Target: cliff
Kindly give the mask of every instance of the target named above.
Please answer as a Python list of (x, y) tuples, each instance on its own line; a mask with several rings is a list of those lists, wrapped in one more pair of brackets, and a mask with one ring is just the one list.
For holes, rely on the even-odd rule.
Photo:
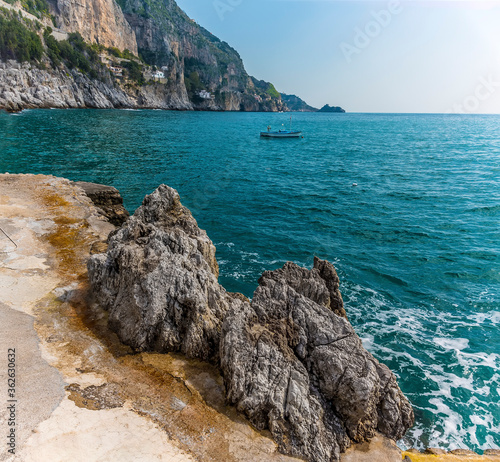
[(172, 109), (190, 110), (192, 106), (189, 101), (178, 97), (174, 94), (165, 95), (160, 83), (138, 88), (123, 89), (110, 81), (106, 82), (91, 78), (87, 75), (75, 69), (69, 69), (65, 67), (56, 70), (42, 69), (30, 63), (21, 64), (15, 61), (0, 62), (0, 107), (9, 111), (19, 111), (23, 109), (38, 108), (95, 108), (102, 109), (121, 108)]
[(137, 55), (137, 43), (134, 31), (126, 20), (120, 7), (114, 0), (81, 0), (77, 1), (69, 0), (49, 0), (51, 9), (55, 18), (55, 25), (60, 29), (66, 32), (79, 32), (86, 42), (101, 44), (106, 47), (115, 47), (121, 50), (127, 49), (131, 52)]
[[(2, 72), (0, 76), (0, 108), (15, 110), (38, 107), (79, 107), (116, 108), (129, 107), (192, 110), (267, 111), (287, 110), (286, 106), (272, 84), (249, 76), (239, 55), (235, 50), (189, 18), (173, 0), (121, 0), (119, 5), (113, 0), (48, 0), (40, 0), (30, 4), (30, 12), (25, 11), (24, 4), (15, 4), (20, 15), (14, 15), (7, 10), (12, 7), (1, 0), (0, 17), (5, 20), (15, 37), (14, 42), (0, 37)], [(22, 64), (21, 68), (12, 64), (13, 60)]]
[(221, 109), (235, 111), (274, 111), (284, 109), (280, 96), (270, 83), (257, 81), (249, 76), (237, 51), (189, 18), (177, 5), (174, 0), (120, 0), (125, 16), (136, 33), (139, 52), (147, 63), (168, 68), (168, 78), (177, 86), (185, 86), (190, 99), (196, 108), (205, 108), (210, 102), (199, 97), (199, 92), (204, 90), (212, 94), (213, 98), (212, 104)]

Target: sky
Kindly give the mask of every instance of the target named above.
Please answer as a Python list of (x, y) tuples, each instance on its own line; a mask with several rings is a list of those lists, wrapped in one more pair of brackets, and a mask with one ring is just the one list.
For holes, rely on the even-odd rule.
[(177, 0), (178, 4), (188, 15), (239, 52), (250, 75), (273, 83), (278, 91), (299, 96), (309, 104), (318, 107), (328, 104), (342, 107), (349, 112), (426, 113), (500, 113), (500, 1), (366, 0)]

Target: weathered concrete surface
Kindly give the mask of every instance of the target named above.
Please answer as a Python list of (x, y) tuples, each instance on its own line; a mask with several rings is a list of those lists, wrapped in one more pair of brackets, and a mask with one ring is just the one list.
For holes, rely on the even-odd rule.
[[(38, 338), (33, 326), (33, 317), (29, 315), (13, 309), (3, 303), (0, 303), (0, 350), (5, 357), (9, 348), (16, 348), (17, 377), (16, 396), (18, 400), (16, 404), (18, 416), (24, 416), (18, 421), (17, 440), (19, 446), (23, 445), (31, 434), (40, 423), (48, 418), (64, 397), (64, 383), (60, 374), (43, 359), (38, 344)], [(5, 387), (7, 380), (4, 376), (6, 364), (2, 357), (1, 384), (3, 401), (7, 399), (7, 394)], [(0, 414), (0, 426), (3, 435), (7, 435), (6, 414), (3, 408)], [(0, 455), (5, 451), (5, 444), (1, 444)]]
[[(183, 357), (171, 355), (134, 354), (107, 329), (106, 313), (87, 305), (86, 264), (90, 249), (95, 242), (104, 240), (113, 228), (80, 189), (66, 180), (49, 176), (19, 175), (0, 175), (0, 226), (9, 237), (0, 230), (0, 349), (17, 348), (17, 370), (18, 426), (15, 457), (8, 454), (3, 443), (0, 449), (0, 460), (31, 462), (50, 461), (123, 462), (159, 460), (167, 462), (202, 461), (268, 461), (289, 462), (296, 460), (281, 455), (270, 438), (256, 431), (233, 409), (225, 406), (221, 379), (216, 370), (202, 363), (186, 361)], [(0, 395), (7, 396), (6, 368), (0, 368)], [(0, 433), (7, 435), (6, 415), (3, 411), (0, 415)]]

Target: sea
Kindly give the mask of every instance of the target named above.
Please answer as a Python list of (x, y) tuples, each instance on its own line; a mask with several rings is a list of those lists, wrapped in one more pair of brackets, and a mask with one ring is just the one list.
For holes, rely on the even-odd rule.
[(0, 113), (0, 172), (49, 174), (118, 187), (131, 214), (161, 182), (178, 189), (182, 201), (216, 245), (222, 285), (251, 298), (263, 271), (279, 268), (288, 260), (311, 269), (314, 255), (334, 263), (341, 281), (341, 289), (349, 319), (368, 350), (393, 371), (415, 411), (415, 425), (398, 444), (402, 447), (486, 450), (500, 447), (500, 115), (348, 114), (292, 113), (293, 128), (303, 130), (303, 139), (261, 139), (258, 133), (269, 125), (275, 129), (290, 126), (290, 113), (225, 113), (128, 110), (29, 110), (16, 114)]

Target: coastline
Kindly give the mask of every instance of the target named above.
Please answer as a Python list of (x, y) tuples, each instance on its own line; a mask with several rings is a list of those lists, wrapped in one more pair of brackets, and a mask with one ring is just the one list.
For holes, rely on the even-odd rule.
[(177, 83), (168, 84), (150, 83), (137, 87), (125, 88), (110, 80), (104, 81), (92, 79), (77, 70), (65, 68), (51, 69), (48, 61), (41, 66), (9, 60), (5, 62), (0, 61), (0, 108), (9, 112), (19, 112), (25, 109), (75, 109), (84, 108), (107, 109), (152, 109), (184, 111), (233, 112), (278, 112), (283, 109), (282, 105), (273, 104), (265, 105), (259, 104), (249, 96), (236, 91), (226, 91), (224, 105), (218, 104), (213, 99), (194, 104), (189, 98), (183, 84)]
[[(99, 415), (93, 422), (105, 425), (101, 430), (104, 434), (126, 423), (134, 428), (139, 436), (145, 431), (151, 441), (150, 450), (157, 443), (157, 457), (169, 456), (166, 460), (190, 460), (189, 451), (201, 458), (214, 454), (233, 460), (296, 460), (277, 453), (275, 444), (265, 435), (255, 431), (232, 408), (226, 408), (221, 390), (221, 380), (214, 369), (198, 361), (186, 360), (179, 355), (146, 353), (134, 354), (117, 340), (105, 325), (106, 314), (88, 306), (85, 262), (90, 253), (97, 251), (109, 232), (114, 229), (77, 186), (64, 179), (39, 175), (0, 175), (2, 228), (19, 244), (19, 248), (7, 247), (2, 262), (2, 284), (10, 288), (1, 314), (14, 322), (16, 316), (25, 318), (23, 336), (29, 349), (41, 348), (41, 354), (37, 360), (40, 377), (31, 384), (42, 383), (44, 396), (36, 386), (24, 391), (23, 403), (36, 401), (46, 405), (28, 427), (37, 432), (22, 444), (26, 462), (38, 449), (52, 455), (61, 442), (67, 443), (69, 450), (82, 451), (81, 447), (75, 446), (76, 431), (67, 432), (65, 428), (70, 421), (80, 433), (102, 441), (92, 430), (81, 426), (83, 418)], [(489, 461), (500, 460), (497, 454), (478, 455), (464, 454), (425, 455), (393, 449), (392, 459), (387, 459), (387, 451), (375, 456), (379, 448), (376, 440), (371, 448), (365, 445), (348, 451), (340, 460), (355, 461), (399, 460), (406, 456), (414, 462), (434, 460)], [(215, 432), (206, 434), (207, 415)], [(138, 383), (145, 383), (145, 387), (135, 393), (131, 388)], [(67, 453), (60, 460), (80, 460)], [(170, 403), (169, 409), (157, 408), (158, 404)], [(155, 396), (157, 400), (145, 400), (144, 396)], [(30, 331), (29, 323), (34, 322), (34, 330)], [(202, 435), (201, 442), (192, 441)], [(129, 446), (129, 450), (139, 450), (134, 446)], [(173, 438), (167, 441), (166, 434)]]

